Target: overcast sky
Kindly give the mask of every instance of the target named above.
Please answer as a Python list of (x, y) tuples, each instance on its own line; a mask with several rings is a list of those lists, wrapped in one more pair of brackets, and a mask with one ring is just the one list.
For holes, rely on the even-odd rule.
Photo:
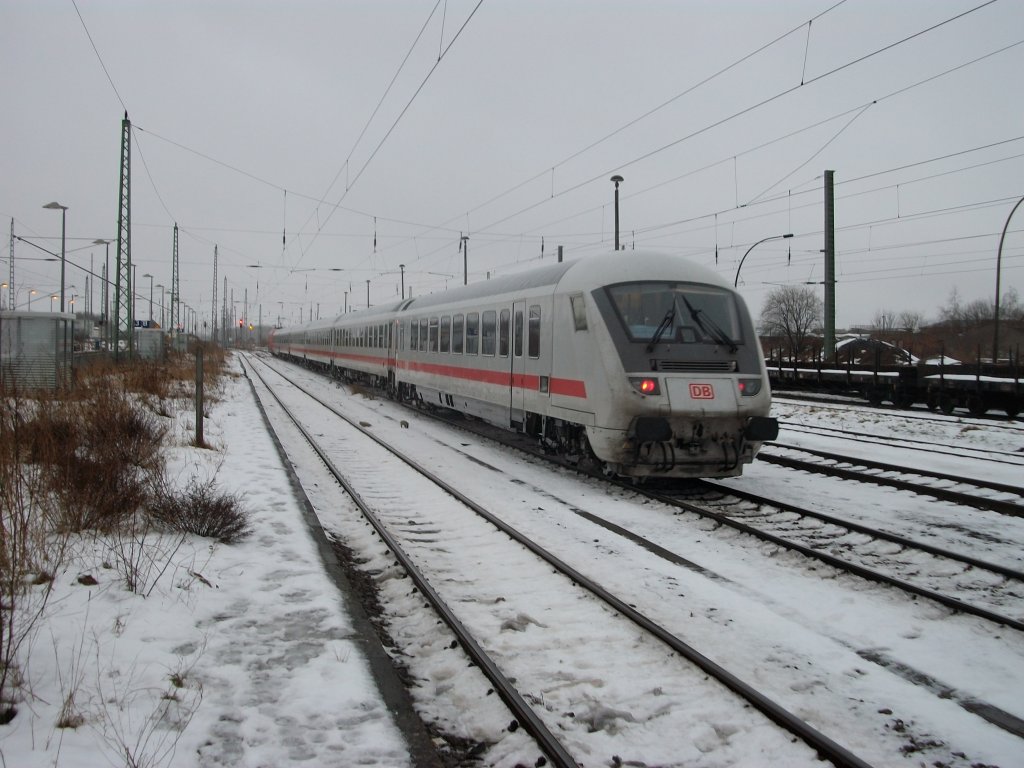
[[(933, 318), (955, 286), (964, 300), (994, 297), (999, 233), (1024, 189), (1024, 107), (1019, 77), (1024, 68), (1024, 3), (1014, 0), (884, 0), (674, 1), (392, 0), (271, 2), (0, 0), (0, 212), (4, 227), (49, 251), (60, 251), (60, 212), (42, 209), (51, 200), (67, 206), (68, 297), (86, 292), (84, 267), (100, 272), (105, 250), (91, 241), (116, 237), (121, 119), (127, 109), (132, 129), (132, 245), (141, 320), (148, 316), (149, 283), (171, 287), (173, 226), (178, 223), (181, 297), (205, 319), (211, 318), (214, 245), (218, 246), (218, 305), (224, 301), (224, 278), (238, 318), (247, 294), (250, 321), (285, 322), (356, 308), (374, 305), (397, 299), (403, 264), (406, 290), (418, 295), (462, 283), (461, 235), (468, 235), (470, 282), (554, 259), (560, 244), (570, 260), (613, 247), (613, 174), (620, 174), (621, 241), (626, 249), (654, 248), (677, 252), (716, 269), (731, 284), (743, 253), (761, 238), (793, 232), (792, 240), (767, 241), (753, 249), (740, 274), (740, 288), (755, 314), (773, 285), (809, 283), (823, 289), (823, 170), (836, 172), (837, 325), (870, 323), (879, 309), (915, 310)], [(18, 308), (42, 308), (59, 288), (59, 265), (37, 248), (15, 241), (14, 286)], [(1003, 289), (1024, 287), (1024, 205), (1010, 222), (1002, 264)], [(7, 283), (11, 264), (5, 247), (0, 264)]]

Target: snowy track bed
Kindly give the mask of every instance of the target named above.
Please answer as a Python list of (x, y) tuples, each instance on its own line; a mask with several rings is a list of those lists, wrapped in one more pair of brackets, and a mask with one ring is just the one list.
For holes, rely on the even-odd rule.
[[(816, 764), (815, 752), (792, 738), (649, 635), (615, 613), (425, 479), (374, 442), (329, 423), (323, 412), (317, 422), (318, 439), (356, 487), (360, 496), (377, 513), (447, 604), (454, 606), (460, 618), (572, 752), (580, 764), (614, 764), (616, 756), (646, 764), (710, 764), (740, 762), (751, 751), (771, 761), (795, 765)], [(433, 620), (421, 611), (398, 611), (406, 617), (419, 614), (405, 633), (391, 627), (398, 644), (415, 657), (427, 656), (430, 668), (422, 682), (431, 685), (437, 697), (454, 697), (464, 705), (475, 697), (462, 688), (476, 688), (475, 696), (487, 696), (462, 654), (432, 630), (424, 637)], [(309, 399), (283, 388), (277, 392), (292, 409), (310, 411)], [(481, 738), (492, 743), (501, 741), (507, 719)], [(382, 575), (390, 582), (396, 575), (390, 567)], [(687, 734), (683, 741), (665, 734)]]
[[(1024, 641), (1018, 634), (893, 591), (807, 564), (806, 560), (658, 504), (525, 457), (459, 431), (429, 422), (390, 402), (357, 396), (315, 375), (288, 366), (288, 372), (356, 418), (370, 423), (375, 433), (393, 440), (460, 488), (480, 498), (519, 528), (698, 648), (712, 650), (711, 657), (874, 765), (900, 763), (908, 757), (951, 765), (1015, 765), (1023, 742), (1011, 732), (1023, 714), (1017, 692), (1024, 681)], [(664, 764), (720, 764), (728, 749), (749, 750), (747, 762), (764, 762), (767, 758), (713, 718), (668, 729), (651, 728), (652, 747), (665, 748)], [(631, 674), (599, 640), (586, 640), (581, 648), (593, 655), (589, 669), (602, 691), (617, 689)], [(461, 550), (456, 570), (497, 579), (501, 588), (489, 587), (492, 597), (534, 577)], [(596, 737), (615, 745), (627, 743), (625, 733), (639, 733), (652, 701), (634, 700), (622, 711), (635, 721), (626, 728), (616, 720)], [(986, 708), (1009, 716), (1009, 730), (976, 714)], [(553, 624), (539, 644), (570, 646)], [(729, 695), (719, 691), (703, 703), (718, 708)], [(680, 758), (697, 745), (699, 760)], [(710, 742), (700, 739), (701, 730), (719, 735)], [(658, 543), (664, 551), (654, 552), (643, 541)], [(661, 686), (661, 703), (673, 706)], [(632, 753), (612, 747), (625, 760)], [(541, 629), (531, 624), (525, 634)], [(456, 720), (466, 716), (447, 711)]]

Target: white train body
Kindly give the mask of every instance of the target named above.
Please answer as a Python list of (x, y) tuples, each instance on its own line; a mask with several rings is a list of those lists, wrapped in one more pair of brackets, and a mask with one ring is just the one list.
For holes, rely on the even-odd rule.
[(708, 477), (739, 475), (764, 441), (777, 435), (777, 422), (769, 417), (770, 391), (759, 340), (741, 296), (712, 272), (676, 256), (644, 251), (620, 251), (550, 266), (275, 332), (270, 341), (271, 352), (321, 366), (340, 375), (383, 384), (400, 397), (462, 412), (495, 424), (535, 435), (555, 453), (596, 457), (609, 472), (627, 476)]

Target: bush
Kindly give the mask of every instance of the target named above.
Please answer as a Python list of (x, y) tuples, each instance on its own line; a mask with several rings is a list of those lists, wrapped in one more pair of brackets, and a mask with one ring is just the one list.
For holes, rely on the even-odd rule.
[(48, 485), (62, 511), (60, 524), (65, 530), (78, 531), (88, 530), (109, 531), (117, 527), (149, 500), (153, 474), (159, 474), (163, 464), (160, 452), (166, 429), (119, 390), (109, 387), (91, 389), (84, 399), (39, 401), (34, 417), (22, 429), (31, 436), (31, 459), (48, 479)]
[(193, 477), (184, 492), (176, 493), (163, 482), (150, 507), (150, 514), (154, 520), (173, 530), (216, 539), (226, 544), (232, 544), (242, 539), (251, 532), (249, 514), (242, 506), (242, 498), (238, 495), (218, 492), (213, 481), (201, 482)]

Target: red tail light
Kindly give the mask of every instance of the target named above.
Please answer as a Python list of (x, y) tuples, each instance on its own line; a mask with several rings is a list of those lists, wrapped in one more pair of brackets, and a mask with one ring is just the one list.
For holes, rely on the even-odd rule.
[(660, 395), (660, 386), (658, 380), (655, 378), (631, 377), (629, 380), (634, 389), (644, 395)]

